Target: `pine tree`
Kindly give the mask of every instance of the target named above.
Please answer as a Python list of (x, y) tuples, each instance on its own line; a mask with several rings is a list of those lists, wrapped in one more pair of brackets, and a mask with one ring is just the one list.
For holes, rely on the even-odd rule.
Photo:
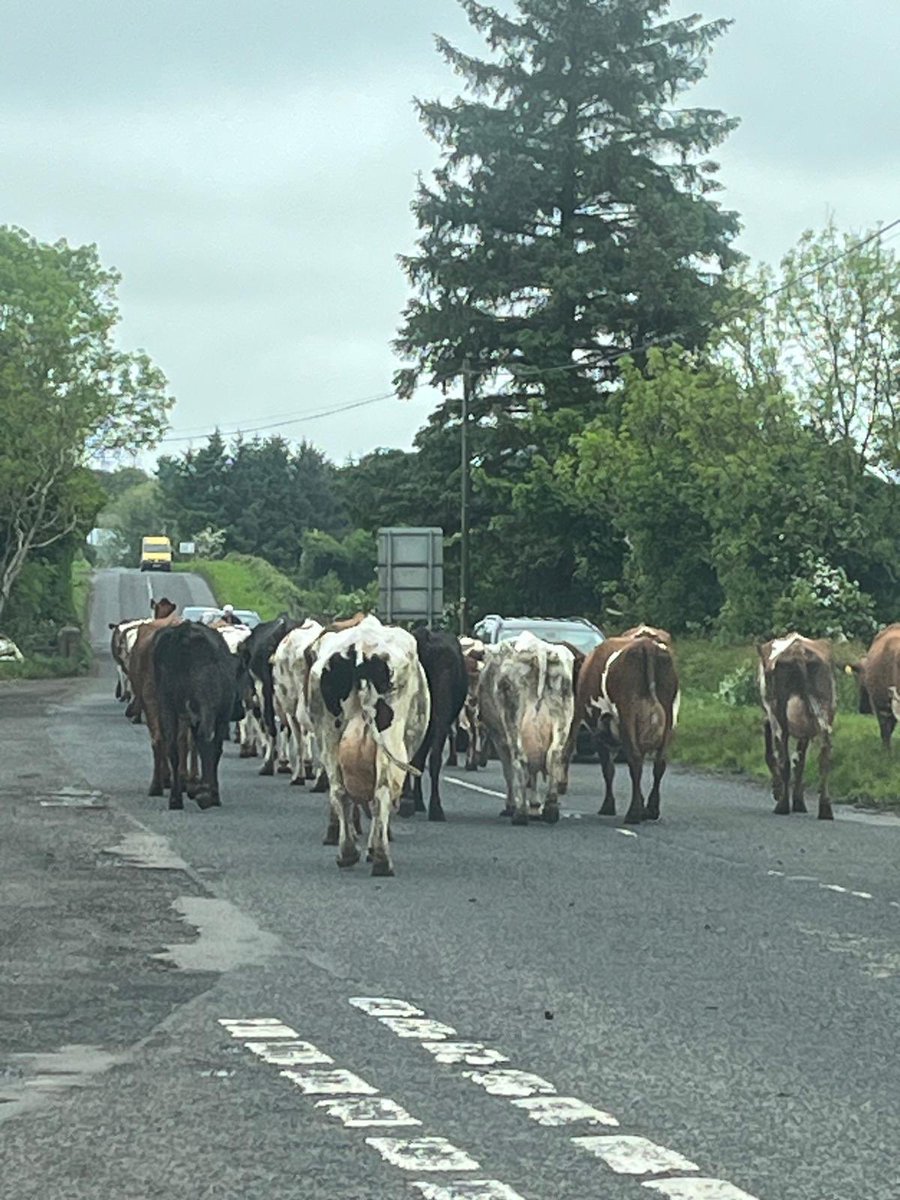
[[(716, 110), (676, 107), (679, 95), (703, 76), (709, 51), (729, 22), (666, 18), (669, 0), (519, 0), (511, 17), (478, 0), (459, 0), (473, 26), (484, 36), (491, 52), (486, 60), (468, 56), (439, 37), (438, 50), (465, 82), (467, 94), (450, 103), (417, 102), (421, 121), (444, 155), (431, 183), (421, 182), (412, 207), (421, 230), (416, 253), (401, 260), (414, 290), (395, 346), (410, 365), (398, 373), (397, 386), (408, 394), (423, 375), (442, 387), (457, 378), (467, 357), (484, 381), (503, 365), (514, 367), (514, 383), (501, 388), (506, 396), (539, 396), (554, 405), (589, 400), (619, 354), (659, 339), (676, 339), (689, 348), (703, 343), (726, 285), (721, 273), (737, 259), (729, 246), (739, 227), (736, 215), (715, 202), (717, 164), (706, 157), (737, 123)], [(584, 365), (560, 372), (549, 369), (577, 360)]]

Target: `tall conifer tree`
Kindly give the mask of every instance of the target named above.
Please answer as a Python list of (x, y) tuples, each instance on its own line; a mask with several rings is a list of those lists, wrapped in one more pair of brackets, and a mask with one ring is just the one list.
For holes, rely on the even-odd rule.
[[(707, 156), (737, 123), (719, 111), (679, 106), (679, 96), (704, 75), (709, 50), (729, 22), (666, 18), (670, 0), (518, 0), (512, 16), (478, 0), (459, 0), (473, 26), (484, 36), (491, 53), (484, 59), (467, 55), (438, 37), (438, 50), (465, 83), (465, 94), (450, 103), (417, 102), (422, 124), (442, 149), (443, 160), (430, 183), (421, 182), (412, 206), (421, 232), (416, 252), (402, 261), (414, 290), (395, 346), (409, 365), (397, 373), (398, 388), (408, 393), (423, 375), (440, 386), (457, 378), (467, 357), (486, 382), (498, 366), (515, 365), (515, 380), (499, 389), (509, 397), (536, 396), (555, 406), (590, 400), (618, 354), (657, 339), (675, 338), (686, 347), (701, 344), (713, 322), (739, 221), (715, 201), (717, 164)], [(551, 369), (577, 360), (584, 365), (560, 372)]]

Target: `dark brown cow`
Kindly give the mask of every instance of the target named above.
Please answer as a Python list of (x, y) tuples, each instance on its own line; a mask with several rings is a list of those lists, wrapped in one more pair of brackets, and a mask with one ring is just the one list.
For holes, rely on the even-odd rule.
[[(148, 794), (152, 796), (162, 796), (164, 788), (170, 786), (170, 774), (160, 726), (155, 677), (153, 666), (153, 646), (155, 637), (159, 630), (182, 623), (182, 618), (174, 611), (170, 611), (166, 617), (152, 620), (138, 628), (137, 636), (129, 661), (129, 676), (133, 697), (125, 713), (137, 724), (142, 714), (146, 722), (153, 754), (153, 773)], [(160, 603), (153, 611), (161, 611), (163, 603), (175, 610), (168, 600)]]
[[(615, 753), (620, 747), (627, 761), (632, 783), (631, 803), (625, 817), (626, 824), (658, 819), (660, 814), (660, 785), (667, 766), (667, 750), (676, 722), (680, 696), (671, 638), (666, 631), (641, 626), (620, 637), (609, 639), (593, 650), (583, 664), (579, 674), (573, 732), (583, 720), (595, 731), (605, 786), (605, 793), (600, 815), (616, 815), (613, 788)], [(649, 754), (654, 754), (653, 785), (645, 806), (641, 785), (644, 758)]]
[(880, 631), (875, 637), (866, 655), (859, 663), (851, 664), (848, 670), (856, 675), (859, 686), (859, 712), (865, 714), (874, 713), (877, 719), (883, 744), (886, 750), (890, 750), (892, 735), (900, 715), (900, 624), (895, 623)]
[[(766, 760), (771, 773), (776, 813), (807, 812), (803, 792), (803, 775), (807, 750), (811, 740), (821, 738), (818, 819), (833, 819), (832, 808), (826, 791), (831, 760), (832, 733), (836, 707), (836, 694), (831, 647), (829, 641), (808, 639), (795, 632), (758, 646), (760, 695), (766, 716), (764, 728)], [(789, 740), (792, 736), (797, 742), (792, 785)]]

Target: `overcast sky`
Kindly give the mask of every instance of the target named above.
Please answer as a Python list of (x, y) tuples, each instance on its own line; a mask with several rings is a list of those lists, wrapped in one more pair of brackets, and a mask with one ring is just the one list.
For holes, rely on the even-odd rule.
[[(98, 243), (103, 261), (123, 272), (121, 344), (145, 349), (166, 372), (177, 397), (172, 436), (257, 426), (387, 392), (396, 363), (390, 347), (408, 291), (395, 255), (411, 248), (415, 231), (409, 208), (417, 172), (434, 166), (434, 148), (419, 129), (410, 98), (454, 95), (458, 82), (433, 49), (433, 33), (475, 46), (456, 0), (153, 0), (0, 0), (0, 223), (20, 225), (40, 239)], [(832, 212), (841, 227), (857, 230), (900, 216), (897, 48), (900, 44), (899, 0), (716, 0), (693, 6), (678, 0), (672, 11), (736, 18), (714, 54), (709, 76), (691, 97), (743, 119), (721, 153), (724, 204), (742, 213), (745, 229), (738, 246), (753, 257), (776, 261), (806, 227), (821, 227)], [(338, 462), (379, 446), (407, 446), (435, 400), (422, 392), (412, 402), (389, 400), (282, 430), (291, 437), (308, 436)]]

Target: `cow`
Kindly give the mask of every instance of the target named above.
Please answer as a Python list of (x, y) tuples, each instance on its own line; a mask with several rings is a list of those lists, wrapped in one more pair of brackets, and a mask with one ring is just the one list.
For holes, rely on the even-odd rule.
[(132, 696), (128, 671), (128, 660), (135, 641), (137, 628), (151, 620), (164, 618), (172, 614), (176, 608), (174, 603), (165, 598), (159, 601), (150, 600), (154, 616), (147, 618), (124, 619), (118, 622), (110, 622), (108, 627), (111, 632), (110, 647), (112, 657), (116, 667), (117, 675), (115, 694), (116, 699), (125, 702), (131, 701)]
[(860, 662), (848, 665), (847, 671), (856, 676), (859, 687), (859, 712), (863, 714), (875, 714), (878, 722), (882, 743), (886, 751), (890, 752), (892, 735), (900, 715), (900, 624), (894, 623), (878, 632), (864, 657)]
[(240, 663), (240, 691), (245, 710), (254, 718), (251, 724), (263, 747), (263, 763), (259, 771), (259, 775), (270, 776), (274, 774), (277, 749), (277, 730), (274, 706), (274, 688), (272, 672), (272, 659), (279, 643), (298, 623), (282, 613), (277, 619), (259, 624), (241, 644), (238, 651)]
[[(836, 693), (831, 646), (827, 640), (812, 640), (794, 632), (758, 646), (758, 678), (761, 701), (765, 712), (764, 732), (766, 761), (771, 773), (775, 813), (806, 812), (803, 790), (803, 774), (809, 742), (820, 738), (818, 820), (832, 820), (833, 814), (827, 790), (831, 760), (832, 734), (836, 708)], [(797, 740), (797, 751), (793, 766), (793, 784), (789, 746), (791, 736)]]
[(188, 621), (160, 629), (152, 640), (152, 656), (159, 730), (171, 775), (169, 810), (183, 809), (182, 789), (184, 764), (189, 742), (200, 758), (200, 781), (193, 792), (200, 809), (220, 805), (218, 769), (222, 748), (237, 701), (237, 663), (219, 633), (199, 623)]
[(484, 643), (478, 639), (461, 636), (459, 640), (467, 677), (467, 691), (466, 698), (457, 719), (451, 727), (449, 738), (449, 751), (446, 765), (456, 767), (461, 732), (463, 734), (466, 758), (464, 767), (468, 771), (474, 771), (487, 764), (481, 758), (481, 737), (479, 725), (477, 698), (479, 677), (484, 664)]
[(324, 627), (317, 621), (308, 618), (303, 624), (292, 630), (280, 641), (275, 650), (272, 663), (275, 716), (288, 733), (288, 750), (292, 785), (303, 786), (307, 778), (313, 778), (313, 753), (309, 720), (306, 708), (306, 700), (310, 663), (307, 659), (307, 651), (314, 646), (324, 632)]
[(156, 685), (152, 655), (154, 638), (162, 630), (182, 623), (182, 618), (174, 611), (165, 617), (151, 620), (143, 624), (135, 631), (134, 645), (129, 656), (129, 677), (133, 697), (125, 713), (136, 723), (142, 714), (146, 721), (153, 755), (153, 772), (148, 795), (161, 796), (170, 779), (168, 761), (164, 749), (159, 721)]
[(309, 678), (308, 710), (329, 783), (331, 816), (324, 844), (339, 844), (338, 867), (350, 867), (359, 861), (354, 818), (358, 805), (372, 805), (369, 834), (368, 855), (374, 876), (393, 876), (394, 870), (390, 853), (389, 816), (399, 800), (412, 759), (425, 737), (431, 712), (428, 684), (413, 635), (404, 630), (383, 625), (376, 616), (368, 616), (354, 627), (322, 636)]
[(419, 811), (424, 812), (421, 773), (428, 757), (431, 786), (428, 813), (429, 821), (446, 821), (438, 788), (444, 746), (452, 726), (459, 716), (467, 697), (468, 683), (466, 665), (458, 638), (449, 632), (432, 630), (420, 625), (412, 631), (429, 687), (431, 713), (424, 740), (410, 760), (417, 773), (408, 777), (399, 809), (400, 817), (409, 817)]
[[(239, 663), (238, 652), (240, 645), (250, 636), (251, 628), (239, 622), (233, 622), (222, 619), (213, 622), (208, 626), (215, 630), (222, 636), (229, 651), (235, 658), (236, 664)], [(254, 741), (249, 754), (245, 753), (245, 743), (249, 745), (251, 739), (249, 731), (249, 722), (241, 702), (236, 705), (236, 722), (233, 740), (240, 745), (241, 758), (255, 755), (256, 751)]]
[[(539, 810), (542, 819), (550, 825), (559, 821), (559, 790), (564, 778), (566, 745), (573, 717), (573, 655), (566, 647), (541, 640), (525, 630), (513, 641), (505, 641), (485, 647), (485, 659), (478, 686), (479, 715), (499, 755), (507, 787), (507, 804), (502, 814), (511, 816), (513, 825), (527, 825), (530, 810)], [(547, 782), (543, 803), (538, 796), (538, 775)]]
[[(580, 668), (570, 750), (582, 720), (594, 730), (606, 790), (599, 814), (605, 816), (615, 815), (614, 780), (616, 753), (621, 752), (627, 762), (632, 784), (631, 802), (624, 819), (627, 825), (660, 818), (660, 785), (666, 769), (668, 747), (676, 725), (680, 699), (679, 683), (669, 632), (640, 625), (620, 636), (606, 640), (589, 654)], [(645, 804), (641, 787), (644, 759), (649, 753), (654, 755), (652, 788)]]

